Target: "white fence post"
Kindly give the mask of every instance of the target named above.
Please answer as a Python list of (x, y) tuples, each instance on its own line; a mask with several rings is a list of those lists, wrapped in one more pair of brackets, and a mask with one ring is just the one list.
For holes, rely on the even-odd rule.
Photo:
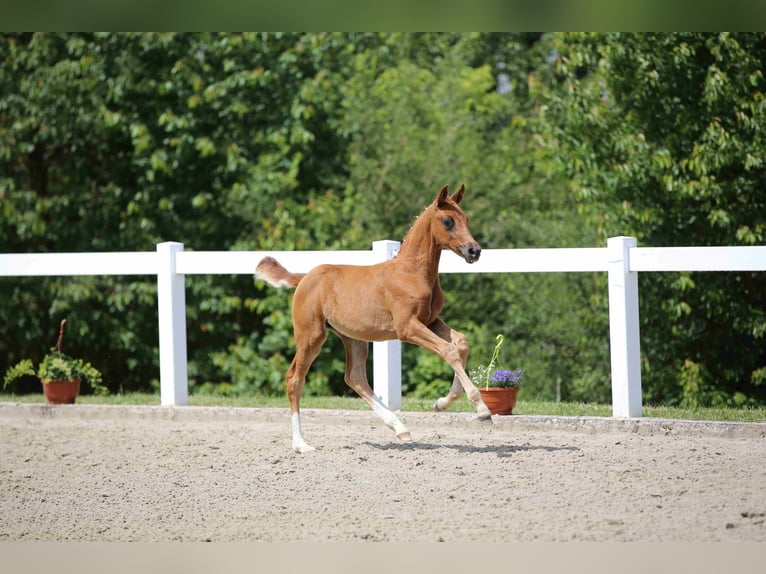
[[(373, 388), (374, 392), (386, 406), (392, 410), (401, 410), (402, 400), (401, 377), (401, 343), (398, 339), (389, 341), (373, 342)], [(400, 242), (388, 240), (374, 241), (372, 249), (379, 261), (391, 260), (396, 254), (400, 246)]]
[(612, 395), (613, 417), (642, 417), (642, 411), (639, 319), (638, 300), (638, 281), (637, 272), (630, 270), (630, 248), (637, 246), (637, 240), (632, 237), (614, 237), (608, 239), (608, 282)]
[(185, 300), (185, 276), (176, 273), (176, 254), (183, 252), (184, 244), (176, 242), (165, 242), (157, 245), (159, 264), (157, 276), (158, 294), (160, 377), (161, 404), (165, 406), (186, 405), (188, 398), (187, 354)]

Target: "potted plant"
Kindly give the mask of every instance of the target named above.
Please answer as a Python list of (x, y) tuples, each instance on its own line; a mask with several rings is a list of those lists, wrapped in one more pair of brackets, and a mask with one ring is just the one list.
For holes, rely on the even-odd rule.
[(32, 360), (24, 359), (7, 370), (4, 379), (4, 388), (13, 381), (23, 376), (32, 376), (37, 375), (41, 381), (45, 395), (49, 402), (53, 404), (73, 404), (79, 394), (81, 381), (88, 383), (96, 393), (106, 393), (106, 388), (101, 385), (102, 374), (89, 363), (77, 358), (70, 357), (63, 353), (62, 346), (64, 331), (67, 320), (61, 320), (59, 336), (56, 346), (46, 355), (35, 370)]
[(500, 333), (496, 338), (497, 342), (493, 351), (490, 361), (486, 366), (481, 364), (470, 371), (469, 375), (481, 392), (482, 398), (492, 414), (507, 415), (511, 414), (516, 404), (518, 390), (525, 370), (510, 370), (500, 368), (499, 354), (505, 337)]

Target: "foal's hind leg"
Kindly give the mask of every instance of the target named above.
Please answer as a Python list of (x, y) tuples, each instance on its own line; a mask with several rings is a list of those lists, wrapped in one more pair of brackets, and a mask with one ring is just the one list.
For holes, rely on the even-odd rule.
[(303, 454), (316, 449), (307, 443), (303, 437), (300, 419), (300, 400), (307, 372), (320, 350), (326, 338), (326, 332), (323, 327), (317, 330), (301, 329), (296, 326), (295, 332), (297, 348), (295, 356), (288, 370), (286, 379), (288, 399), (290, 404), (292, 431), (292, 447), (295, 452)]
[(345, 382), (350, 387), (361, 397), (396, 435), (401, 440), (410, 440), (410, 433), (394, 413), (384, 405), (380, 399), (375, 395), (368, 383), (366, 373), (366, 362), (368, 355), (368, 343), (339, 334), (346, 350), (346, 361)]

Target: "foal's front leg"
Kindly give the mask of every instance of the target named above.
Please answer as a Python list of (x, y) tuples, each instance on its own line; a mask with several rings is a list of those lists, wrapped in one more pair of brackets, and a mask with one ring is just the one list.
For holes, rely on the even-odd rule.
[[(464, 365), (467, 358), (467, 345), (461, 350), (456, 343), (465, 338), (461, 334), (453, 330), (438, 318), (429, 328), (413, 317), (399, 334), (401, 340), (413, 343), (423, 348), (437, 353), (451, 366), (455, 373), (455, 381), (449, 395), (437, 401), (437, 405), (443, 410), (456, 400), (460, 393), (455, 390), (455, 382), (456, 380), (465, 392), (470, 402), (475, 406), (478, 418), (482, 420), (491, 419), (491, 413), (485, 404), (477, 387), (472, 383), (465, 370)], [(454, 341), (451, 336), (452, 332), (456, 335)], [(445, 339), (445, 333), (449, 338)]]
[[(468, 358), (469, 349), (466, 337), (461, 333), (451, 328), (442, 319), (438, 319), (428, 327), (429, 329), (446, 341), (448, 341), (455, 345), (460, 355), (462, 365), (464, 369)], [(450, 390), (446, 396), (438, 398), (434, 405), (434, 411), (439, 412), (447, 410), (461, 396), (464, 391), (463, 387), (457, 374), (455, 374)]]

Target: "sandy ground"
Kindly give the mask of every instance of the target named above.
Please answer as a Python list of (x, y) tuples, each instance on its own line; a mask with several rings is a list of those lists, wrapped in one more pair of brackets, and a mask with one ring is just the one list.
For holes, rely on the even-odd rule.
[(291, 452), (289, 416), (284, 409), (248, 409), (18, 405), (0, 402), (0, 541), (354, 541), (766, 541), (766, 424), (712, 424), (649, 420), (577, 419), (514, 416), (498, 418), (493, 425), (479, 423), (466, 414), (403, 413), (415, 441), (401, 444), (370, 412), (304, 411), (304, 435), (318, 450), (304, 456)]

